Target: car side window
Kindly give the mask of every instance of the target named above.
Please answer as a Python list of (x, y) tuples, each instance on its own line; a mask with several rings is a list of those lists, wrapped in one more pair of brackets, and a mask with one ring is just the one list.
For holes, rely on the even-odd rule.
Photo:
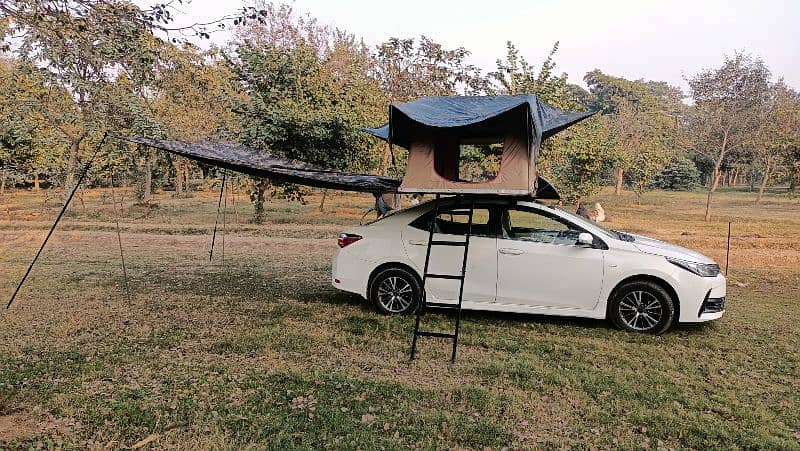
[(503, 236), (507, 239), (550, 244), (571, 245), (575, 244), (582, 230), (558, 218), (535, 210), (521, 209), (508, 209), (503, 212)]
[[(469, 226), (467, 213), (469, 209), (465, 209), (446, 210), (439, 212), (435, 220), (434, 233), (457, 235), (466, 235)], [(493, 228), (491, 225), (491, 215), (489, 209), (485, 208), (475, 208), (473, 216), (472, 227), (472, 235), (477, 236), (489, 236), (494, 237)], [(429, 212), (415, 220), (410, 225), (418, 229), (428, 231), (428, 229), (433, 212)]]

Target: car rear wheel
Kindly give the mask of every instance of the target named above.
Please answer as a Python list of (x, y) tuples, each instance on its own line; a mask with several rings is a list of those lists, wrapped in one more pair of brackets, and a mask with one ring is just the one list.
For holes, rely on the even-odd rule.
[(408, 270), (401, 268), (387, 268), (376, 274), (373, 278), (369, 288), (369, 298), (379, 312), (383, 314), (406, 314), (414, 312), (422, 295), (422, 290), (418, 279)]
[(609, 304), (609, 317), (616, 326), (630, 332), (656, 334), (662, 334), (672, 325), (675, 315), (675, 307), (671, 296), (660, 285), (647, 281), (634, 281), (626, 284), (618, 289), (614, 297)]

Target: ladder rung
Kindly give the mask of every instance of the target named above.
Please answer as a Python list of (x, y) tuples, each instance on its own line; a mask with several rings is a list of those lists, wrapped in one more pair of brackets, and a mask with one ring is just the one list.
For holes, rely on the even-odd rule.
[(421, 331), (417, 331), (415, 335), (421, 336), (434, 337), (443, 338), (454, 339), (456, 335), (452, 334), (451, 334), (436, 332)]
[(427, 273), (429, 274), (425, 274), (424, 278), (432, 278), (443, 279), (456, 280), (460, 280), (464, 278), (464, 276), (462, 275), (451, 275), (439, 274)]
[(432, 245), (454, 246), (466, 246), (466, 241), (454, 241), (438, 240), (434, 240), (429, 243)]
[(458, 304), (444, 303), (430, 302), (426, 302), (425, 305), (427, 307), (441, 308), (452, 309), (457, 309), (459, 308)]

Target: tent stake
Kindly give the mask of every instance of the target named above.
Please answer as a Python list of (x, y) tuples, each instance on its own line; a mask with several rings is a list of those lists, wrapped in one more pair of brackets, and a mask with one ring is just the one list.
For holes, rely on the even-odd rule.
[(112, 171), (110, 176), (112, 197), (113, 209), (115, 217), (116, 228), (117, 234), (123, 274), (124, 284), (127, 299), (129, 306), (131, 303), (131, 298), (126, 267), (123, 250), (119, 220), (119, 216), (117, 212), (117, 208), (114, 184), (114, 176)]
[(218, 203), (218, 208), (212, 238), (211, 248), (209, 254), (209, 261), (212, 261), (215, 242), (220, 212), (225, 185), (226, 180), (227, 176), (227, 170), (223, 170), (223, 175), (220, 193)]
[(10, 308), (24, 283), (30, 274), (34, 265), (40, 256), (43, 250), (65, 212), (78, 189), (82, 183), (90, 168), (95, 158), (104, 145), (108, 135), (106, 132), (92, 155), (84, 167), (64, 204), (39, 249), (34, 257), (12, 295), (7, 304), (6, 309)]

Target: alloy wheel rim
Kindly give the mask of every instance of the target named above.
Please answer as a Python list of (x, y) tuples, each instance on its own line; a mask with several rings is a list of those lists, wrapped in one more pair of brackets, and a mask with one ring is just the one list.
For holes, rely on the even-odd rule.
[(398, 313), (406, 310), (413, 303), (413, 290), (411, 284), (401, 277), (396, 276), (392, 276), (383, 280), (378, 287), (378, 302), (388, 311), (394, 313)]
[(632, 291), (625, 296), (619, 303), (619, 313), (621, 318), (627, 326), (636, 331), (648, 331), (655, 327), (661, 320), (663, 316), (663, 309), (660, 302), (657, 297), (650, 293), (645, 291)]

